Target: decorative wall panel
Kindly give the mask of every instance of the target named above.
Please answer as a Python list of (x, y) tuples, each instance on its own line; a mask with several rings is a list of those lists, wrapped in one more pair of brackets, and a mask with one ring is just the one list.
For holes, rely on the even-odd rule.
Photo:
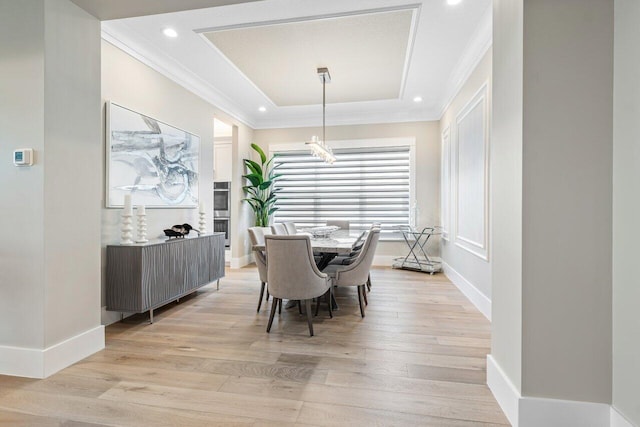
[(487, 86), (485, 85), (471, 100), (456, 118), (455, 183), (456, 187), (455, 196), (455, 243), (460, 246), (485, 259), (488, 259), (488, 145)]
[(449, 126), (442, 132), (441, 147), (441, 157), (442, 161), (441, 168), (441, 224), (443, 228), (443, 238), (448, 240), (450, 231), (451, 215), (451, 136)]

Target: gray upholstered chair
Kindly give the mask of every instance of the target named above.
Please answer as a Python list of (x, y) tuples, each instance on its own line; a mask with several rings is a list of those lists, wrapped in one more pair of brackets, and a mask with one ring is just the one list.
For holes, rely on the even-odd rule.
[[(265, 253), (260, 250), (253, 250), (254, 257), (258, 270), (261, 283), (260, 297), (257, 309), (258, 313), (261, 307), (262, 301), (265, 291), (266, 283), (268, 283), (267, 278), (267, 266)], [(252, 245), (265, 245), (265, 236), (272, 234), (270, 227), (250, 227), (248, 230)], [(269, 298), (269, 292), (267, 286), (266, 299), (267, 301)]]
[[(359, 254), (362, 248), (368, 231), (365, 231), (359, 236), (354, 245), (353, 251), (347, 255), (341, 255), (335, 258), (330, 264), (348, 265), (354, 262)], [(376, 229), (380, 229), (380, 223), (374, 223), (370, 230)], [(366, 284), (369, 291), (371, 290), (371, 285), (370, 274)], [(367, 297), (365, 292), (364, 297), (365, 303), (368, 305)]]
[(332, 279), (333, 286), (356, 286), (358, 290), (358, 297), (360, 308), (361, 316), (365, 318), (363, 302), (363, 298), (366, 298), (366, 286), (368, 282), (370, 269), (372, 264), (380, 234), (380, 229), (374, 227), (369, 233), (361, 251), (353, 263), (346, 265), (329, 265), (324, 270)]
[(350, 221), (346, 220), (327, 220), (326, 222), (326, 226), (336, 226), (340, 227), (341, 230), (344, 230), (349, 231), (350, 225)]
[(284, 224), (280, 223), (275, 223), (271, 225), (271, 230), (273, 235), (288, 235), (287, 229), (286, 228)]
[(312, 249), (309, 236), (303, 235), (287, 236), (269, 235), (265, 237), (267, 257), (269, 267), (267, 276), (269, 285), (269, 290), (273, 300), (267, 331), (270, 332), (277, 304), (283, 299), (305, 301), (309, 331), (311, 336), (314, 336), (313, 330), (311, 306), (311, 300), (327, 294), (330, 307), (331, 279), (325, 274), (319, 271), (314, 261)]
[(295, 235), (297, 234), (297, 230), (296, 226), (294, 222), (284, 222), (283, 224), (285, 227), (288, 234), (289, 235)]
[(353, 249), (351, 253), (344, 255), (339, 255), (330, 262), (330, 265), (334, 264), (343, 265), (348, 265), (355, 261), (356, 258), (359, 254), (361, 250), (367, 235), (368, 231), (363, 231), (354, 243)]

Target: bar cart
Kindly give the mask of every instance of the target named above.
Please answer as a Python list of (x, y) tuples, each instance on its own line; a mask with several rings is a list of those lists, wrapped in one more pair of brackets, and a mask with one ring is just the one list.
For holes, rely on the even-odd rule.
[(432, 227), (426, 227), (419, 231), (418, 229), (408, 226), (398, 226), (398, 230), (401, 232), (409, 250), (406, 256), (395, 258), (392, 267), (399, 269), (405, 269), (433, 274), (442, 270), (442, 263), (440, 258), (434, 257), (429, 255), (426, 247), (432, 236), (437, 236), (442, 234), (442, 228), (438, 226)]

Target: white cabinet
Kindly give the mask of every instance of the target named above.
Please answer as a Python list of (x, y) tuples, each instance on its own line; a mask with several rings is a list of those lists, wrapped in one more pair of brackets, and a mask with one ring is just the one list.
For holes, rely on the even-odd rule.
[(214, 181), (223, 182), (232, 181), (232, 144), (225, 142), (218, 142), (214, 140)]

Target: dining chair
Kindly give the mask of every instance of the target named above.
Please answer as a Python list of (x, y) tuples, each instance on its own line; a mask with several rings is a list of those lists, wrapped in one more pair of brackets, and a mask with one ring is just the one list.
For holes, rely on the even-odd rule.
[(365, 317), (363, 302), (363, 298), (366, 298), (366, 286), (369, 279), (369, 274), (379, 239), (380, 233), (380, 228), (373, 228), (369, 233), (361, 251), (353, 263), (346, 265), (329, 265), (324, 270), (332, 279), (332, 286), (356, 286), (358, 290), (358, 299), (361, 313), (361, 317)]
[[(330, 264), (347, 265), (352, 264), (355, 260), (359, 254), (363, 246), (363, 242), (367, 235), (368, 231), (364, 231), (358, 238), (354, 244), (353, 250), (350, 254), (346, 255), (342, 255), (335, 258)], [(380, 230), (380, 223), (373, 223), (370, 230), (376, 229)], [(371, 280), (369, 275), (366, 285), (368, 291), (372, 290), (371, 289)], [(364, 295), (365, 302), (368, 306), (368, 303), (366, 293)]]
[[(266, 287), (266, 299), (268, 302), (269, 296), (269, 292), (267, 284), (267, 262), (265, 254), (262, 250), (254, 250), (254, 257), (258, 270), (261, 283), (260, 297), (257, 309), (259, 313), (261, 306)], [(272, 234), (270, 227), (250, 227), (248, 230), (252, 246), (258, 245), (263, 246), (265, 245), (265, 236)]]
[(286, 236), (278, 235), (265, 235), (266, 252), (268, 263), (267, 275), (270, 293), (273, 298), (270, 316), (266, 332), (269, 333), (272, 325), (277, 303), (284, 299), (305, 301), (307, 318), (310, 336), (314, 336), (311, 306), (311, 300), (328, 294), (329, 306), (331, 310), (331, 280), (328, 275), (319, 271), (313, 259), (313, 253), (309, 236), (305, 235)]
[(283, 225), (284, 225), (288, 235), (296, 235), (297, 233), (297, 228), (294, 222), (284, 222)]
[(348, 254), (343, 255), (339, 255), (330, 262), (330, 265), (334, 264), (343, 265), (348, 265), (354, 262), (356, 258), (359, 254), (361, 250), (367, 235), (369, 231), (363, 231), (358, 237), (354, 243), (352, 251)]
[(273, 235), (288, 235), (287, 229), (283, 223), (275, 223), (271, 225), (271, 230)]
[(326, 226), (336, 226), (340, 227), (341, 230), (344, 230), (349, 231), (350, 225), (350, 221), (346, 220), (327, 220), (326, 222)]

